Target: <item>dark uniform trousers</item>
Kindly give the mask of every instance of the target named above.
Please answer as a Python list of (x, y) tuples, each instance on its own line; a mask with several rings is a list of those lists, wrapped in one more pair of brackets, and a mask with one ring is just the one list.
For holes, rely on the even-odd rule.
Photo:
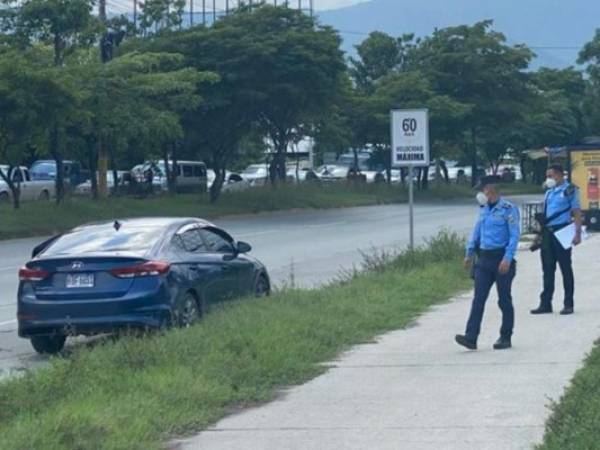
[(474, 269), (475, 293), (469, 318), (467, 323), (466, 336), (476, 341), (479, 335), (486, 302), (493, 284), (496, 284), (499, 300), (498, 304), (502, 313), (502, 324), (500, 332), (501, 337), (506, 338), (511, 338), (514, 326), (514, 311), (511, 292), (512, 283), (516, 274), (516, 261), (512, 262), (510, 270), (507, 274), (499, 274), (499, 267), (504, 255), (504, 251), (488, 254), (484, 250), (478, 259)]
[(544, 230), (542, 240), (541, 253), (544, 287), (541, 296), (541, 306), (550, 309), (552, 306), (552, 300), (555, 289), (555, 275), (557, 262), (559, 266), (563, 277), (564, 292), (565, 290), (564, 307), (569, 308), (574, 308), (574, 276), (572, 266), (572, 249), (565, 250), (551, 231), (561, 229), (561, 225), (556, 227), (551, 227), (551, 230)]

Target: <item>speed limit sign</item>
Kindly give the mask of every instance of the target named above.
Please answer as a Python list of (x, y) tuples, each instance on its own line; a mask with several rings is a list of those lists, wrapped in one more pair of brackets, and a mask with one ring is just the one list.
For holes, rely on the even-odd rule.
[(424, 109), (416, 110), (392, 110), (391, 117), (392, 167), (405, 167), (426, 166), (430, 165), (429, 137), (429, 129), (428, 110)]

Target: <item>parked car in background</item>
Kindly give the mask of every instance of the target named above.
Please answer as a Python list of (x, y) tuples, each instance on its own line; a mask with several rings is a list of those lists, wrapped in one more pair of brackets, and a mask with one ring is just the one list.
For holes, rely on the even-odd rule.
[(56, 353), (61, 351), (68, 336), (108, 333), (121, 329), (138, 328), (158, 328), (171, 325), (185, 327), (192, 325), (204, 315), (209, 305), (231, 298), (251, 295), (264, 296), (270, 294), (271, 284), (267, 270), (261, 262), (247, 255), (252, 247), (245, 242), (237, 242), (225, 231), (208, 222), (193, 218), (149, 218), (127, 220), (82, 226), (42, 243), (34, 250), (32, 258), (19, 272), (17, 312), (19, 336), (30, 339), (35, 350), (40, 353)]
[(350, 169), (348, 166), (340, 165), (323, 165), (316, 170), (316, 174), (322, 182), (335, 182), (347, 180), (349, 173)]
[[(225, 179), (222, 188), (222, 192), (232, 192), (244, 190), (253, 186), (238, 173), (226, 171), (225, 175)], [(210, 189), (216, 177), (214, 170), (208, 169), (207, 171), (208, 189)]]
[[(26, 167), (13, 167), (9, 172), (9, 166), (3, 165), (0, 168), (2, 171), (13, 183), (18, 184), (20, 191), (20, 201), (34, 201), (36, 200), (47, 201), (55, 196), (55, 182), (51, 180), (32, 180), (29, 171)], [(0, 177), (0, 202), (7, 202), (11, 200), (12, 196), (12, 192), (8, 184)]]
[(266, 184), (269, 178), (269, 164), (250, 164), (241, 174), (242, 178), (248, 182), (253, 186), (262, 185)]
[(297, 169), (296, 167), (288, 167), (287, 173), (286, 175), (288, 180), (292, 182), (299, 183), (310, 181), (319, 181), (319, 177), (313, 169), (309, 168), (301, 168)]
[[(79, 185), (75, 189), (75, 194), (80, 195), (91, 195), (92, 191), (92, 184), (91, 180), (87, 180), (87, 181)], [(126, 171), (117, 171), (118, 181), (116, 185), (123, 188), (127, 187), (128, 175), (129, 173)], [(114, 172), (111, 170), (107, 172), (107, 185), (110, 193), (113, 193), (115, 188)], [(98, 174), (95, 175), (98, 177)]]
[[(177, 190), (184, 192), (194, 192), (192, 191), (206, 192), (208, 184), (207, 177), (207, 169), (205, 163), (198, 161), (178, 161), (175, 169), (171, 161), (169, 165), (170, 170), (176, 170), (177, 176)], [(141, 166), (135, 166), (131, 171), (138, 183), (142, 184), (147, 182), (146, 175), (147, 171), (152, 171), (152, 183), (155, 189), (163, 191), (168, 191), (168, 184), (166, 176), (165, 161), (148, 161)]]
[[(63, 160), (64, 180), (65, 185), (69, 188), (74, 188), (89, 179), (89, 173), (81, 168), (81, 165), (75, 161)], [(35, 181), (41, 181), (56, 180), (57, 171), (56, 166), (56, 162), (53, 160), (38, 160), (32, 164), (30, 171), (31, 179)]]

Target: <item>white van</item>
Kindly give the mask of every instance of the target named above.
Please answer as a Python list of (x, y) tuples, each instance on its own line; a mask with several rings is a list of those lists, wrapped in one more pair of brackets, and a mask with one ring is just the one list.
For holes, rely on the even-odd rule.
[[(177, 189), (180, 191), (194, 191), (207, 192), (207, 169), (205, 163), (198, 161), (177, 161), (177, 166), (176, 170), (177, 178)], [(148, 161), (140, 168), (136, 165), (135, 171), (131, 170), (139, 183), (145, 183), (144, 174), (146, 170), (151, 169), (153, 173), (153, 186), (165, 191), (169, 188), (168, 187), (164, 161)], [(173, 163), (170, 161), (169, 167), (173, 171)]]

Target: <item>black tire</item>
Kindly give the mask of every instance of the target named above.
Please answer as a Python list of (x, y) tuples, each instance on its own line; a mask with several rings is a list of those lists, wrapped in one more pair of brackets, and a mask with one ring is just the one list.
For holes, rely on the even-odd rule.
[(62, 335), (53, 335), (51, 336), (36, 336), (31, 338), (31, 343), (36, 352), (40, 354), (48, 354), (52, 355), (60, 353), (64, 347), (66, 339), (66, 336)]
[(177, 301), (173, 311), (173, 325), (174, 325), (180, 328), (186, 328), (191, 326), (200, 320), (203, 314), (202, 302), (191, 292), (187, 292)]
[(268, 278), (265, 274), (261, 274), (257, 279), (255, 286), (254, 293), (256, 297), (265, 297), (270, 295), (270, 283)]
[(47, 202), (50, 201), (50, 195), (48, 191), (42, 191), (39, 196), (39, 201)]
[(10, 199), (9, 193), (3, 192), (1, 193), (0, 194), (0, 204), (5, 204), (9, 203)]

